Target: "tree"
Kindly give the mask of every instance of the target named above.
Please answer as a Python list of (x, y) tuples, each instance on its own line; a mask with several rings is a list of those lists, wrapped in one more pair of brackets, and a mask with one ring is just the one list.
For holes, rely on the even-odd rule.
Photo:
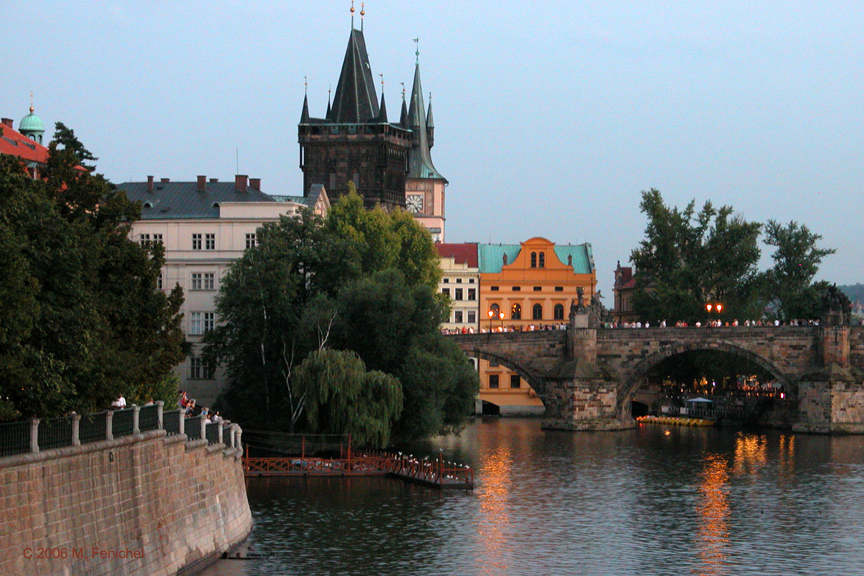
[(59, 150), (53, 141), (43, 180), (29, 179), (18, 159), (0, 156), (0, 262), (5, 273), (0, 276), (0, 407), (0, 417), (51, 416), (75, 410), (83, 413), (105, 407), (122, 391), (130, 400), (160, 399), (161, 383), (186, 354), (179, 312), (182, 290), (167, 296), (155, 288), (163, 261), (162, 248), (145, 249), (128, 239), (129, 224), (138, 214), (138, 209), (101, 177), (77, 168), (78, 160), (70, 151)]
[[(98, 160), (78, 139), (75, 135), (74, 130), (68, 128), (61, 122), (55, 122), (55, 133), (52, 141), (63, 149), (69, 151), (74, 157), (77, 164), (72, 166), (78, 165), (92, 172), (95, 168), (95, 162)], [(87, 164), (92, 161), (94, 164)]]
[(727, 318), (755, 316), (759, 308), (758, 292), (759, 276), (757, 268), (760, 252), (757, 242), (762, 224), (747, 222), (727, 205), (716, 209), (709, 200), (697, 214), (693, 200), (683, 210), (667, 207), (659, 191), (652, 189), (643, 193), (640, 208), (647, 218), (646, 237), (631, 254), (631, 261), (635, 264), (637, 285), (633, 303), (643, 320), (655, 322), (665, 319), (694, 321), (707, 319), (706, 302), (721, 302), (725, 308)]
[[(324, 220), (304, 210), (298, 219), (284, 218), (259, 230), (259, 243), (232, 266), (220, 289), (216, 309), (224, 323), (205, 336), (205, 357), (227, 366), (228, 384), (219, 404), (232, 419), (242, 422), (253, 420), (274, 429), (315, 432), (332, 429), (334, 420), (344, 429), (345, 418), (322, 420), (310, 403), (319, 398), (331, 399), (327, 388), (301, 365), (314, 355), (315, 375), (343, 369), (346, 357), (328, 352), (354, 353), (368, 369), (398, 380), (407, 409), (391, 424), (401, 438), (426, 436), (459, 425), (469, 413), (478, 385), (473, 371), (466, 371), (465, 356), (442, 338), (438, 328), (446, 312), (446, 304), (435, 291), (441, 274), (431, 236), (410, 216), (401, 211), (366, 210), (360, 197), (351, 192), (335, 203)], [(390, 430), (381, 429), (378, 408), (356, 406), (357, 414), (368, 415), (351, 422), (366, 422), (370, 427), (368, 438), (389, 438)], [(423, 379), (415, 375), (411, 365), (422, 351), (436, 369)], [(372, 402), (374, 394), (352, 396), (354, 403)], [(423, 402), (428, 387), (434, 390), (435, 401)], [(377, 376), (364, 387), (385, 381)], [(368, 436), (354, 427), (355, 438)]]
[(820, 309), (829, 284), (825, 282), (813, 283), (813, 279), (818, 272), (819, 266), (825, 257), (835, 253), (835, 249), (816, 247), (822, 236), (811, 232), (806, 226), (793, 221), (784, 226), (773, 220), (769, 220), (766, 229), (766, 244), (776, 247), (772, 257), (775, 266), (766, 273), (767, 300), (772, 303), (777, 317), (785, 321), (796, 319), (819, 319)]

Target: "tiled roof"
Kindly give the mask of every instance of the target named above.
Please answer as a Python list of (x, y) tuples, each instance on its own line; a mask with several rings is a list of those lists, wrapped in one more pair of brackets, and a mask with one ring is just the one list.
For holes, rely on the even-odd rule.
[(249, 188), (244, 192), (237, 192), (235, 182), (206, 182), (205, 192), (198, 192), (198, 182), (160, 182), (153, 182), (153, 192), (147, 192), (148, 182), (127, 182), (117, 185), (118, 189), (123, 190), (130, 200), (142, 202), (142, 219), (219, 219), (219, 204), (227, 202), (275, 202), (274, 198), (260, 191)]
[(455, 263), (465, 264), (470, 268), (478, 268), (478, 245), (475, 243), (468, 243), (454, 244), (439, 243), (435, 245), (440, 257), (454, 258)]
[[(521, 244), (478, 244), (480, 273), (500, 273), (502, 269), (505, 253), (509, 264), (514, 262), (521, 250)], [(594, 270), (593, 250), (589, 243), (575, 245), (555, 245), (554, 250), (559, 259), (566, 264), (568, 260), (568, 256), (572, 256), (573, 272), (577, 274), (591, 274)]]
[(0, 130), (2, 130), (2, 136), (0, 136), (0, 153), (18, 157), (27, 162), (36, 162), (42, 164), (46, 164), (48, 157), (48, 148), (33, 141), (7, 125), (0, 125)]

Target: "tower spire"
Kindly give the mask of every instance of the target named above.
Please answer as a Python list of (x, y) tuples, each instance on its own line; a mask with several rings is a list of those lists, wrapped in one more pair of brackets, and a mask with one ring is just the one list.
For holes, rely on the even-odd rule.
[(364, 25), (365, 7), (365, 3), (361, 2), (361, 9), (360, 13), (361, 17), (361, 32), (363, 31)]

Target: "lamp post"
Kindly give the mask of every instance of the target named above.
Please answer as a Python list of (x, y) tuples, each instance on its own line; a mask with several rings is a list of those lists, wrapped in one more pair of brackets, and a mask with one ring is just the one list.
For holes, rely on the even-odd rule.
[(494, 315), (494, 313), (491, 309), (488, 311), (489, 323), (489, 330), (490, 334), (493, 330), (492, 329), (492, 323)]
[(501, 330), (503, 333), (503, 326), (504, 314), (503, 312), (499, 312), (499, 318), (501, 322)]
[(710, 322), (711, 314), (712, 310), (716, 311), (719, 321), (719, 316), (723, 309), (722, 303), (710, 303), (710, 302), (706, 304), (706, 310), (708, 313), (709, 322)]

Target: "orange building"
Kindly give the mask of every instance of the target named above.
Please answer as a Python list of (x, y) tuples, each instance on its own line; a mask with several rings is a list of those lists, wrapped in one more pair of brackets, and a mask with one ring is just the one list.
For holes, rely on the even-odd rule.
[[(578, 302), (578, 289), (582, 287), (584, 303), (589, 305), (596, 292), (596, 275), (591, 244), (586, 243), (578, 245), (557, 245), (544, 238), (534, 237), (518, 245), (478, 244), (478, 255), (480, 274), (480, 331), (566, 329), (570, 307)], [(541, 401), (527, 383), (514, 372), (502, 366), (481, 359), (479, 363), (480, 385), (480, 397), (485, 412), (508, 414), (542, 414), (544, 409)]]

